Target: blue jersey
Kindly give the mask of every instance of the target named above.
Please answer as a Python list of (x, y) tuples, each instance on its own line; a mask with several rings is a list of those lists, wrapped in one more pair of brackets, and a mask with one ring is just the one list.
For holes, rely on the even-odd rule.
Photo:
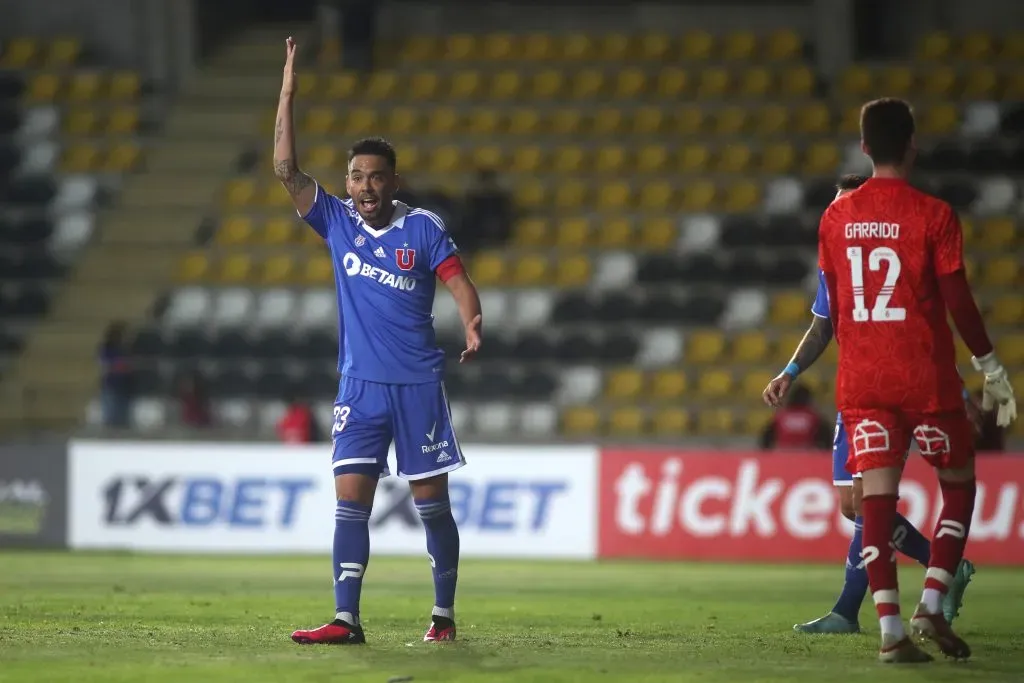
[(816, 317), (829, 318), (830, 316), (828, 293), (823, 272), (819, 268), (818, 275), (818, 285), (814, 301), (812, 304), (811, 311)]
[(343, 201), (327, 192), (317, 183), (313, 208), (302, 218), (327, 242), (333, 263), (339, 310), (339, 370), (344, 377), (389, 384), (416, 384), (440, 381), (444, 375), (444, 354), (436, 345), (432, 312), (436, 283), (435, 269), (444, 261), (459, 252), (440, 218), (431, 212), (412, 208), (396, 200), (391, 224), (380, 229), (365, 224), (349, 199)]

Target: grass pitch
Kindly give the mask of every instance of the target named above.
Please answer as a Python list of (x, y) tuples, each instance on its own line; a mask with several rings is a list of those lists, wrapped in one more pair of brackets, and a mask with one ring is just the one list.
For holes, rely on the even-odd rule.
[[(426, 682), (577, 681), (770, 682), (1024, 681), (1024, 579), (1019, 571), (978, 568), (958, 627), (975, 651), (969, 664), (939, 660), (929, 665), (894, 668), (876, 663), (877, 626), (868, 604), (861, 613), (866, 635), (810, 637), (792, 633), (791, 624), (825, 613), (842, 579), (842, 566), (758, 566), (746, 565), (463, 561), (458, 606), (460, 642), (432, 646), (420, 642), (433, 598), (426, 559), (374, 559), (369, 567), (362, 608), (369, 643), (362, 647), (301, 647), (289, 641), (293, 628), (321, 625), (334, 611), (328, 558), (198, 557), (0, 552), (0, 680), (90, 683), (329, 681), (386, 683), (390, 680)], [(919, 569), (901, 569), (907, 614), (918, 594), (922, 574)]]

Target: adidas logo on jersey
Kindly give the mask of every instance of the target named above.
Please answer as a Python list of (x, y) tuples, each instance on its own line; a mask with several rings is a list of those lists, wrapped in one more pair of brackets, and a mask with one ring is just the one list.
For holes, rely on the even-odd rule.
[(443, 450), (437, 458), (436, 463), (442, 463), (450, 461), (453, 458)]
[(386, 254), (383, 248), (382, 247), (378, 246), (376, 250), (374, 251), (374, 255), (379, 258), (385, 258)]

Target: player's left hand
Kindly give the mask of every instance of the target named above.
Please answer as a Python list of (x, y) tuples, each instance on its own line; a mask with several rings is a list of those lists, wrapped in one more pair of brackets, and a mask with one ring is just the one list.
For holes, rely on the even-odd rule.
[(480, 330), (482, 321), (482, 316), (478, 313), (466, 327), (466, 348), (461, 354), (460, 359), (460, 363), (466, 362), (470, 360), (476, 355), (480, 348), (482, 343)]
[(997, 410), (996, 424), (1001, 427), (1006, 427), (1016, 420), (1017, 410), (1014, 392), (1004, 368), (992, 352), (981, 358), (972, 358), (972, 363), (976, 369), (983, 372), (985, 377), (983, 392), (982, 406), (985, 411)]
[(967, 414), (976, 434), (981, 435), (983, 428), (983, 416), (981, 407), (972, 394), (965, 399), (965, 407)]

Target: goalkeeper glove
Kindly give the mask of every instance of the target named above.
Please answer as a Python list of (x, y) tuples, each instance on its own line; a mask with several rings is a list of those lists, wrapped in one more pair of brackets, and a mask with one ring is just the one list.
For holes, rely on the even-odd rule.
[(996, 357), (994, 351), (980, 358), (972, 357), (972, 363), (976, 369), (984, 373), (985, 379), (983, 390), (982, 408), (988, 412), (997, 407), (997, 425), (1001, 427), (1009, 426), (1017, 417), (1016, 403), (1013, 389), (1007, 377), (1005, 370)]

